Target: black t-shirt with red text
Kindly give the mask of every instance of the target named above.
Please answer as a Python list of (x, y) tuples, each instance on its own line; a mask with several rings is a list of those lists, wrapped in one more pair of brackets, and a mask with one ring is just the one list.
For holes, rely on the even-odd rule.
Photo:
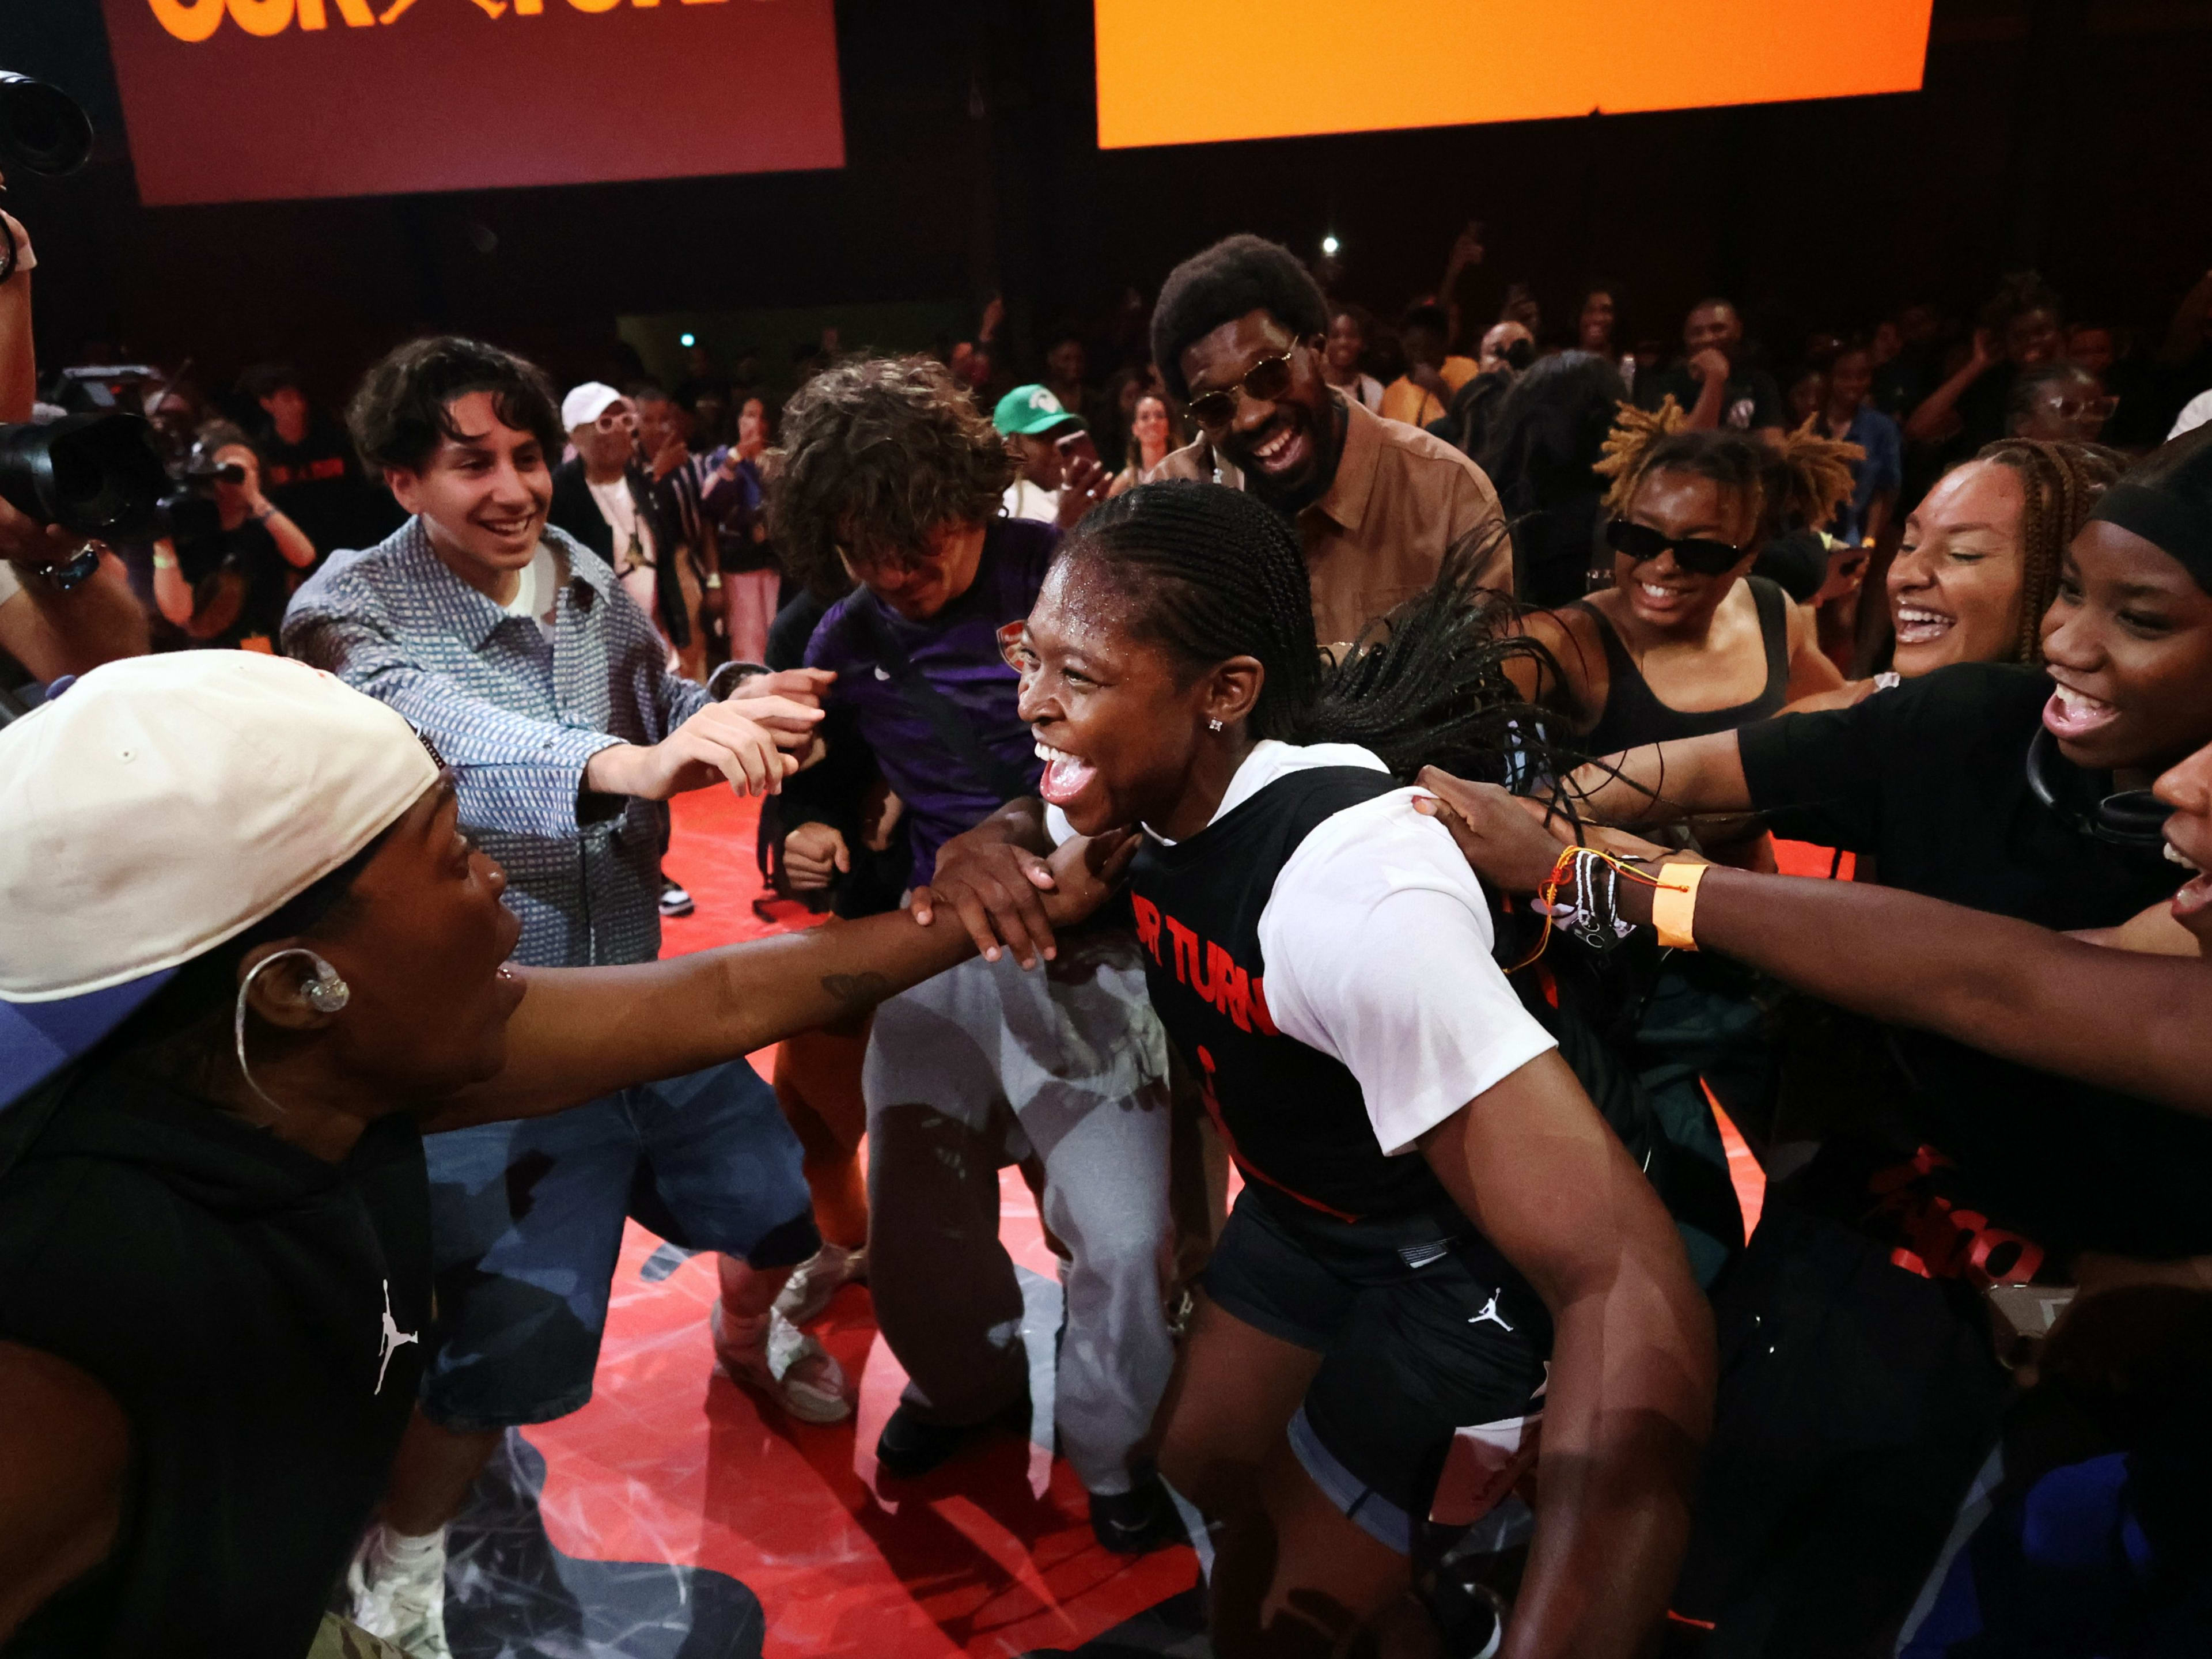
[(272, 429), (265, 429), (255, 443), (263, 460), (263, 485), (269, 500), (306, 532), (321, 557), (338, 550), (372, 546), (398, 528), (404, 517), (386, 489), (365, 478), (356, 453), (343, 430), (325, 416), (315, 415), (301, 442), (288, 444)]

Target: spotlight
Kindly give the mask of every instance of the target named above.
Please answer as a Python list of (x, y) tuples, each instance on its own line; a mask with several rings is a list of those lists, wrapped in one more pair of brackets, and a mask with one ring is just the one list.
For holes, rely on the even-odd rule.
[(1321, 240), (1321, 250), (1324, 255), (1333, 257), (1338, 252), (1340, 246), (1338, 239), (1333, 234), (1327, 234)]
[(679, 335), (679, 344), (684, 348), (688, 349), (696, 345), (696, 337), (694, 333), (687, 331)]

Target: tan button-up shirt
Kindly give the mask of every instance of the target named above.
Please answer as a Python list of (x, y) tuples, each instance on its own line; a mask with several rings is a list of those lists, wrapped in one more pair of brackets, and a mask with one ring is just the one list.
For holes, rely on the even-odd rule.
[[(1485, 473), (1456, 448), (1413, 427), (1386, 420), (1332, 390), (1348, 420), (1335, 476), (1325, 495), (1299, 513), (1297, 526), (1307, 561), (1317, 638), (1325, 645), (1352, 641), (1368, 623), (1433, 585), (1445, 552), (1462, 536), (1504, 516), (1496, 492)], [(1196, 478), (1244, 489), (1243, 474), (1204, 438), (1167, 456), (1152, 476), (1158, 478)], [(1480, 577), (1483, 585), (1511, 591), (1512, 570), (1510, 544), (1500, 535)]]

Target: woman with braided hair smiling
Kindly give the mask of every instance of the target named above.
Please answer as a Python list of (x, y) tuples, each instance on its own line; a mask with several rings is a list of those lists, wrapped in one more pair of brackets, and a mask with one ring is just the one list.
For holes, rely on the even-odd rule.
[[(1534, 1546), (1504, 1653), (1622, 1656), (1639, 1650), (1661, 1616), (1687, 1522), (1686, 1492), (1705, 1430), (1713, 1360), (1706, 1312), (1666, 1211), (1541, 1024), (1522, 1005), (1494, 959), (1492, 908), (1442, 824), (1415, 811), (1406, 781), (1424, 761), (1448, 755), (1492, 778), (1529, 718), (1507, 671), (1541, 648), (1498, 630), (1500, 599), (1471, 585), (1485, 549), (1459, 549), (1433, 589), (1332, 669), (1320, 657), (1300, 548), (1278, 517), (1239, 491), (1178, 481), (1140, 486), (1097, 510), (1062, 547), (1011, 656), (1022, 673), (1021, 708), (1046, 762), (1042, 795), (1077, 833), (1144, 828), (1131, 889), (1152, 1005), (1194, 1067), (1246, 1184), (1208, 1270), (1194, 1323), (1155, 1428), (1162, 1474), (1218, 1528), (1211, 1625), (1220, 1656), (1334, 1651), (1397, 1620), (1428, 1617), (1407, 1600), (1418, 1557), (1503, 1498), (1534, 1457), (1540, 1478)], [(1048, 927), (1006, 928), (994, 890), (1051, 887), (1034, 855), (1010, 849), (997, 878), (967, 860), (914, 897), (917, 917), (951, 906), (981, 943), (1027, 957), (1052, 947)]]
[(1886, 582), (1895, 645), (1891, 665), (1899, 677), (1910, 678), (1955, 661), (2039, 662), (2039, 624), (2057, 589), (2064, 550), (2124, 465), (2124, 457), (2096, 445), (2008, 437), (1984, 447), (1973, 459), (1944, 476), (1910, 516)]

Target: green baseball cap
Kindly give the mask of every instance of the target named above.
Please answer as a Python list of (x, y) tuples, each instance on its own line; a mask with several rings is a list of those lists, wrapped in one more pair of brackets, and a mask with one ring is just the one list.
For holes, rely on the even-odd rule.
[(994, 426), (1003, 434), (1037, 435), (1067, 428), (1082, 428), (1083, 421), (1069, 413), (1055, 395), (1042, 384), (1021, 385), (1005, 394), (996, 404), (993, 416)]

